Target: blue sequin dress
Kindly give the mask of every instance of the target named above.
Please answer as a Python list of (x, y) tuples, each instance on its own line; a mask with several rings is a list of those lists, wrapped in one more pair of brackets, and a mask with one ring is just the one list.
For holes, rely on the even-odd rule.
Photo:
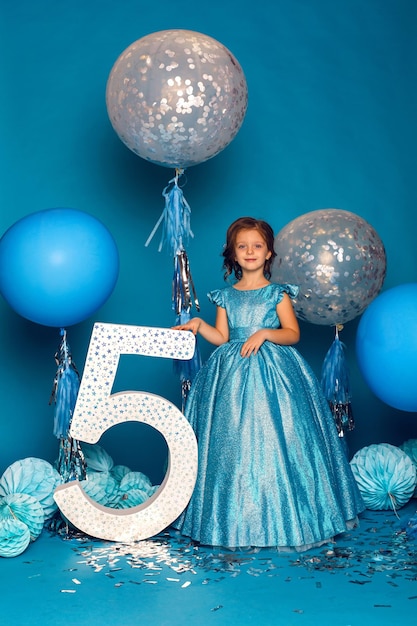
[(213, 303), (226, 309), (230, 332), (229, 342), (217, 347), (196, 377), (187, 400), (185, 414), (195, 432), (198, 441), (199, 465), (197, 481), (189, 505), (174, 525), (183, 534), (205, 545), (229, 547), (275, 547), (279, 549), (302, 550), (327, 542), (353, 525), (364, 506), (329, 408), (317, 379), (307, 363), (294, 347), (264, 342), (256, 355), (241, 357), (240, 350), (243, 342), (259, 328), (279, 328), (276, 307), (285, 292), (294, 297), (299, 289), (291, 285), (270, 284), (260, 289), (241, 291), (231, 286), (207, 294)]

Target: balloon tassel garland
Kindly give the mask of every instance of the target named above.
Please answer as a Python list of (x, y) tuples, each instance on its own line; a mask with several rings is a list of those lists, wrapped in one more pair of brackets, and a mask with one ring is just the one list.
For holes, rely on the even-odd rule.
[(183, 170), (176, 168), (174, 177), (163, 190), (162, 194), (165, 199), (165, 207), (159, 219), (155, 225), (145, 244), (146, 248), (162, 223), (163, 229), (161, 239), (158, 249), (160, 252), (164, 246), (168, 246), (174, 256), (179, 251), (183, 249), (184, 242), (188, 241), (189, 237), (193, 237), (190, 224), (191, 210), (178, 183), (180, 177), (184, 174)]
[[(204, 162), (220, 153), (234, 139), (244, 120), (248, 100), (246, 79), (238, 60), (223, 44), (204, 34), (182, 29), (152, 33), (134, 42), (119, 55), (109, 75), (106, 87), (106, 107), (111, 124), (123, 143), (138, 156), (158, 165), (175, 168), (175, 176), (164, 190), (165, 208), (149, 237), (145, 245), (149, 243), (162, 223), (163, 229), (159, 250), (166, 244), (171, 248), (174, 261), (173, 307), (178, 320), (184, 322), (189, 320), (191, 301), (186, 295), (193, 290), (184, 243), (192, 234), (190, 226), (190, 209), (177, 182), (185, 169)], [(197, 348), (191, 363), (177, 364), (185, 396), (200, 364)], [(194, 300), (198, 311), (198, 301)]]
[[(174, 261), (173, 293), (172, 300), (173, 308), (176, 314), (176, 325), (181, 325), (187, 323), (191, 317), (190, 311), (192, 306), (192, 297), (193, 295), (196, 311), (200, 310), (199, 303), (196, 294), (190, 270), (187, 256), (184, 249), (176, 254)], [(197, 345), (193, 356), (189, 361), (179, 360), (174, 360), (174, 370), (181, 382), (182, 398), (182, 408), (184, 409), (186, 400), (195, 376), (201, 366), (201, 357)]]
[(59, 348), (55, 355), (55, 360), (58, 367), (55, 377), (49, 404), (55, 403), (53, 434), (60, 440), (57, 464), (57, 470), (64, 482), (77, 479), (84, 480), (86, 476), (86, 463), (79, 442), (68, 435), (80, 385), (80, 377), (76, 367), (72, 360), (70, 349), (67, 341), (65, 329), (61, 329), (60, 333), (62, 338)]
[(344, 327), (338, 323), (335, 328), (335, 338), (325, 357), (322, 368), (322, 379), (321, 381), (323, 390), (335, 420), (339, 435), (339, 437), (344, 437), (346, 432), (354, 429), (354, 420), (351, 407), (351, 399), (348, 368), (345, 357), (345, 347), (339, 338), (339, 332)]
[[(168, 247), (173, 257), (174, 263), (174, 268), (172, 294), (172, 307), (176, 316), (176, 325), (186, 324), (191, 318), (190, 310), (194, 302), (197, 311), (201, 310), (199, 304), (191, 274), (188, 257), (184, 245), (189, 238), (194, 236), (192, 232), (190, 223), (191, 209), (185, 198), (182, 190), (179, 186), (179, 179), (184, 173), (182, 169), (176, 168), (174, 178), (169, 181), (162, 194), (165, 199), (165, 207), (160, 217), (144, 245), (148, 246), (159, 227), (162, 223), (162, 234), (158, 250), (161, 251), (164, 246)], [(174, 369), (181, 382), (183, 409), (185, 404), (192, 382), (201, 365), (201, 359), (197, 345), (192, 359), (188, 361), (174, 360)]]

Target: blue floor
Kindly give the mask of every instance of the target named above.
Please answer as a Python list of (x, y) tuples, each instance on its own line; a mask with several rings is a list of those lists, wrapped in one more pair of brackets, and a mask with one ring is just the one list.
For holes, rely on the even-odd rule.
[(394, 625), (415, 622), (417, 611), (417, 542), (409, 539), (402, 530), (417, 508), (417, 501), (413, 500), (398, 512), (399, 520), (392, 511), (366, 512), (362, 515), (360, 528), (339, 537), (336, 543), (301, 554), (278, 554), (272, 551), (246, 552), (221, 551), (194, 546), (174, 531), (129, 546), (74, 536), (70, 538), (45, 531), (20, 557), (0, 559), (1, 602), (0, 621), (1, 626), (21, 626), (40, 624), (44, 626), (108, 624), (123, 626), (150, 624), (154, 626), (230, 625), (331, 626)]

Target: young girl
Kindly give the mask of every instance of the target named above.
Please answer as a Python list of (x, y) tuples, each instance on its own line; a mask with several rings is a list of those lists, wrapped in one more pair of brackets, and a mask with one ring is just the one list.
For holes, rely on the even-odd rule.
[(364, 507), (327, 403), (316, 378), (308, 365), (292, 345), (298, 343), (300, 331), (290, 298), (298, 294), (297, 286), (269, 283), (271, 264), (275, 255), (273, 229), (263, 221), (245, 216), (233, 222), (227, 232), (227, 241), (223, 254), (226, 279), (234, 273), (236, 284), (207, 294), (217, 307), (215, 327), (197, 317), (176, 329), (193, 331), (218, 347), (198, 373), (188, 396), (185, 413), (196, 434), (199, 453), (199, 466), (196, 486), (187, 508), (174, 525), (183, 534), (205, 545), (229, 547), (275, 547), (279, 549), (304, 550), (325, 543), (354, 525), (358, 514)]

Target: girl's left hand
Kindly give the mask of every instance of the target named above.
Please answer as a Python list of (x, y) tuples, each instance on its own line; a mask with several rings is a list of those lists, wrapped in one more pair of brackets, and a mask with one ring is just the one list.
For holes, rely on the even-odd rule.
[(240, 353), (242, 357), (248, 357), (252, 355), (257, 353), (260, 347), (265, 341), (265, 336), (263, 330), (259, 330), (252, 335), (242, 346)]

